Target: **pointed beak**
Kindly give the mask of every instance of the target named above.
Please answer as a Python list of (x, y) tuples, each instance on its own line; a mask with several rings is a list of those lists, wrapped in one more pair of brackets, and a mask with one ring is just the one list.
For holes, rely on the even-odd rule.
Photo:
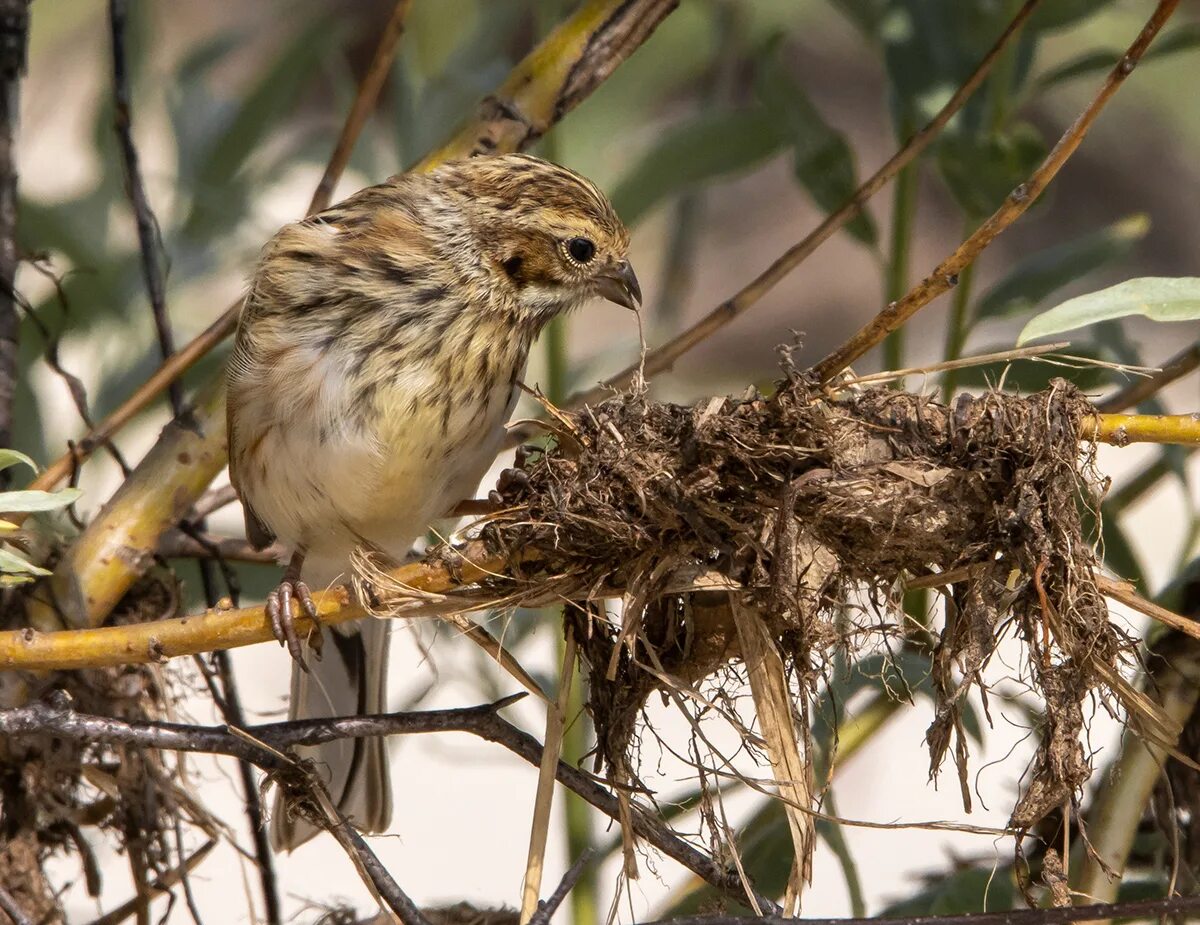
[(596, 277), (595, 289), (597, 294), (610, 301), (635, 311), (641, 303), (642, 295), (638, 280), (629, 262), (625, 260), (621, 260)]

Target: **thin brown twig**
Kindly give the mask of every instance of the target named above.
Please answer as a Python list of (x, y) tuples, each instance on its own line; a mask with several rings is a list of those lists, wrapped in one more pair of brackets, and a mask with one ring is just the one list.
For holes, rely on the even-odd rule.
[(1200, 367), (1200, 341), (1184, 349), (1166, 362), (1159, 371), (1146, 378), (1135, 380), (1122, 389), (1096, 403), (1097, 410), (1103, 413), (1118, 413), (1135, 406), (1151, 398), (1172, 383)]
[(243, 562), (265, 564), (275, 564), (278, 560), (272, 547), (260, 550), (255, 548), (245, 539), (230, 537), (218, 537), (207, 535), (198, 538), (179, 531), (170, 531), (161, 538), (157, 550), (158, 555), (164, 558), (187, 558), (206, 559), (218, 556), (225, 560)]
[[(196, 868), (218, 843), (214, 840), (209, 840), (189, 856), (186, 861), (149, 884), (149, 889), (152, 894), (166, 893), (180, 882), (181, 878)], [(120, 906), (94, 920), (90, 925), (118, 925), (136, 913), (142, 901), (142, 897), (135, 897)]]
[[(643, 375), (650, 376), (669, 370), (678, 359), (758, 303), (766, 294), (822, 244), (861, 212), (866, 202), (928, 147), (984, 80), (1010, 40), (1021, 28), (1040, 1), (1027, 0), (973, 72), (929, 123), (908, 139), (900, 149), (853, 193), (851, 197), (799, 242), (787, 250), (754, 280), (710, 311), (705, 317), (669, 341), (646, 354), (644, 364), (635, 363), (598, 386), (572, 395), (563, 405), (568, 409), (597, 401), (611, 390), (627, 383), (642, 370)], [(528, 432), (522, 429), (511, 432), (508, 442), (513, 445), (527, 438)]]
[(369, 65), (360, 83), (356, 97), (348, 114), (324, 172), (314, 192), (307, 211), (309, 215), (322, 211), (329, 206), (336, 185), (347, 165), (355, 144), (375, 106), (380, 92), (394, 62), (397, 46), (402, 35), (411, 0), (397, 0), (390, 17), (384, 28)]
[(549, 925), (554, 914), (578, 881), (595, 854), (589, 849), (584, 851), (574, 864), (567, 870), (558, 886), (547, 899), (539, 903), (536, 911), (530, 920), (529, 925)]
[(1016, 187), (995, 212), (928, 276), (899, 300), (888, 305), (844, 344), (817, 364), (813, 372), (819, 381), (827, 382), (901, 326), (919, 310), (957, 284), (959, 274), (1001, 233), (1029, 208), (1076, 150), (1103, 108), (1132, 72), (1152, 41), (1177, 7), (1179, 0), (1161, 0), (1154, 12), (1119, 63), (1109, 74), (1097, 94), (1066, 131), (1042, 163), (1027, 180)]
[[(149, 300), (160, 350), (164, 363), (175, 353), (174, 337), (166, 311), (164, 275), (159, 255), (160, 234), (159, 227), (144, 186), (138, 153), (132, 137), (132, 112), (125, 39), (129, 0), (109, 0), (109, 18), (113, 74), (114, 124), (120, 150), (127, 196), (134, 214), (144, 282)], [(182, 412), (184, 402), (182, 387), (177, 379), (168, 384), (168, 393), (173, 412), (177, 416)]]

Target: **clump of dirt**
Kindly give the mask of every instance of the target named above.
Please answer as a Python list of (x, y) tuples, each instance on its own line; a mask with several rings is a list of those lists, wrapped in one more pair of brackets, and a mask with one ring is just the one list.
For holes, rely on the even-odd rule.
[[(739, 656), (730, 597), (764, 621), (798, 690), (812, 688), (836, 646), (852, 648), (870, 633), (903, 634), (898, 607), (903, 581), (946, 572), (946, 619), (930, 651), (936, 710), (927, 734), (933, 775), (952, 748), (968, 808), (963, 700), (988, 663), (1003, 632), (1012, 628), (1027, 646), (1032, 683), (1046, 703), (1041, 746), (1011, 824), (1025, 829), (1078, 790), (1090, 772), (1080, 741), (1084, 699), (1116, 678), (1117, 662), (1133, 645), (1111, 623), (1094, 579), (1096, 563), (1083, 512), (1097, 496), (1091, 451), (1079, 443), (1080, 424), (1092, 407), (1069, 383), (1058, 379), (1044, 392), (1025, 397), (993, 392), (944, 405), (931, 397), (878, 387), (830, 393), (792, 371), (773, 394), (714, 399), (689, 407), (648, 401), (640, 394), (619, 396), (578, 414), (556, 413), (552, 448), (530, 453), (501, 489), (505, 511), (488, 522), (482, 537), (517, 565), (517, 582), (495, 581), (496, 597), (589, 601), (623, 589), (623, 625), (615, 625), (593, 606), (566, 608), (591, 670), (590, 710), (599, 736), (597, 761), (619, 780), (636, 781), (628, 751), (642, 706), (654, 691), (695, 684)], [(871, 612), (869, 619), (835, 625), (833, 615)]]

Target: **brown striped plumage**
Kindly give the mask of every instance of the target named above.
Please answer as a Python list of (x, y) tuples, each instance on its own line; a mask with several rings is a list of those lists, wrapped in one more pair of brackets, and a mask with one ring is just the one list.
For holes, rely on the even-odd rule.
[[(230, 472), (246, 510), (247, 534), (261, 547), (275, 540), (294, 554), (284, 581), (268, 602), (279, 636), (300, 654), (290, 623), (292, 607), (307, 602), (305, 582), (320, 587), (345, 575), (352, 549), (366, 544), (400, 559), (428, 525), (473, 491), (496, 454), (533, 338), (550, 319), (596, 295), (633, 307), (641, 296), (626, 257), (629, 236), (607, 200), (589, 181), (561, 167), (524, 154), (455, 162), (427, 174), (402, 175), (360, 192), (322, 213), (283, 228), (264, 248), (243, 309), (228, 373)], [(337, 642), (312, 675), (293, 670), (292, 714), (309, 716), (385, 709), (386, 621)], [(317, 750), (339, 804), (366, 830), (385, 828), (391, 812), (382, 742), (363, 739), (356, 744), (332, 743)], [(272, 826), (276, 844), (292, 847), (305, 837), (278, 808)]]

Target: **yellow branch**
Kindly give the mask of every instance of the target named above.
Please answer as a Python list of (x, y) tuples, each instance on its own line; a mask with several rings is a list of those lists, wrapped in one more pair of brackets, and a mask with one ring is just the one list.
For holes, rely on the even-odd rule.
[[(65, 670), (162, 661), (169, 658), (238, 647), (275, 640), (262, 606), (205, 612), (201, 614), (137, 624), (48, 632), (31, 629), (0, 632), (0, 669)], [(440, 594), (500, 572), (506, 566), (503, 559), (489, 555), (477, 542), (461, 550), (461, 559), (452, 572), (443, 561), (418, 561), (390, 572), (392, 578), (418, 593)], [(367, 616), (344, 586), (337, 586), (313, 595), (320, 625), (332, 626)], [(297, 629), (302, 637), (312, 628), (303, 616), (297, 622)]]
[(1177, 415), (1144, 415), (1102, 414), (1096, 419), (1084, 420), (1081, 429), (1081, 438), (1088, 440), (1095, 440), (1119, 446), (1140, 442), (1200, 446), (1200, 413)]

